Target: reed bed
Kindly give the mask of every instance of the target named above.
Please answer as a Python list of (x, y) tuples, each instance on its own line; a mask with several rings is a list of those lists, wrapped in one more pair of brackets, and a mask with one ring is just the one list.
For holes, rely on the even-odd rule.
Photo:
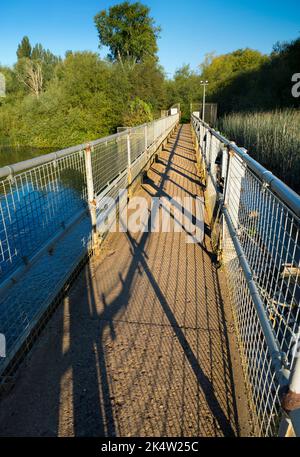
[(252, 156), (286, 183), (299, 193), (300, 191), (300, 110), (295, 110), (288, 109), (266, 112), (244, 113), (233, 113), (225, 116), (218, 120), (218, 129), (229, 139), (233, 140), (240, 146), (245, 147)]

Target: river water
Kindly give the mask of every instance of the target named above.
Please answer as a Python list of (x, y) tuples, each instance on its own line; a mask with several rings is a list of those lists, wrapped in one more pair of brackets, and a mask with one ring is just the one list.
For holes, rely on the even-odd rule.
[(0, 144), (0, 167), (7, 165), (12, 164), (45, 154), (61, 149), (61, 148), (57, 147), (47, 148), (38, 148), (30, 146), (13, 146), (4, 144)]

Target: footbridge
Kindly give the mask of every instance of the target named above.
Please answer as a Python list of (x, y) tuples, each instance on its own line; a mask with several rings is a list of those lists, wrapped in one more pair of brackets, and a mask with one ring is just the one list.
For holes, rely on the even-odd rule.
[(299, 231), (300, 197), (253, 159), (247, 151), (228, 140), (201, 120), (197, 112), (193, 113), (190, 124), (180, 125), (180, 113), (174, 110), (168, 116), (138, 127), (124, 129), (117, 134), (0, 169), (0, 380), (0, 436), (285, 436), (300, 435), (299, 286), (300, 256)]

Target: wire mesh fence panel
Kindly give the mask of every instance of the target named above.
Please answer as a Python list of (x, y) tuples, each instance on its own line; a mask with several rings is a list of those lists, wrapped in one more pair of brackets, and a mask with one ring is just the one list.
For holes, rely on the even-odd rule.
[(300, 256), (299, 233), (299, 220), (287, 206), (246, 167), (242, 164), (239, 158), (232, 155), (228, 180), (228, 208), (232, 221), (238, 232), (240, 242), (258, 287), (280, 348), (286, 355), (289, 367), (293, 361), (293, 349), (298, 340), (300, 319), (300, 292), (299, 269)]
[[(205, 122), (212, 126), (216, 125), (217, 115), (217, 111), (218, 105), (213, 103), (205, 103)], [(202, 118), (203, 108), (203, 103), (199, 102), (200, 103), (191, 103), (191, 113), (195, 112), (195, 111), (200, 113), (200, 114)]]
[(10, 176), (0, 182), (1, 193), (0, 198), (0, 259), (1, 281), (21, 264), (27, 263), (28, 259), (59, 230), (63, 228), (70, 218), (85, 207), (86, 189), (83, 152), (78, 152), (54, 162), (39, 166), (14, 176)]
[(93, 181), (95, 194), (97, 195), (111, 182), (121, 173), (127, 168), (128, 164), (127, 141), (127, 133), (122, 133), (107, 141), (93, 146), (92, 153), (92, 161)]
[[(26, 264), (29, 258), (45, 243), (61, 229), (80, 210), (86, 207), (87, 194), (85, 164), (85, 150), (81, 145), (68, 155), (34, 167), (16, 174), (11, 174), (0, 181), (0, 266), (1, 282), (8, 276), (20, 265)], [(95, 195), (99, 195), (106, 187), (128, 168), (128, 145), (127, 140), (128, 130), (103, 140), (92, 143), (92, 163), (93, 183)], [(165, 119), (160, 119), (149, 124), (133, 128), (129, 131), (130, 139), (130, 155), (132, 164), (146, 149), (146, 142), (145, 135), (147, 127), (147, 142), (148, 146), (152, 144), (165, 132), (177, 122), (179, 116), (171, 116)]]
[(148, 148), (154, 141), (154, 127), (153, 123), (147, 125), (147, 142)]
[[(140, 173), (149, 159), (148, 149), (162, 135), (166, 136), (171, 128), (178, 122), (179, 116), (171, 116), (166, 120), (161, 120), (126, 130), (106, 138), (94, 141), (89, 145), (82, 145), (28, 161), (26, 164), (15, 164), (0, 170), (3, 177), (0, 183), (0, 282), (1, 289), (0, 308), (0, 333), (5, 334), (7, 346), (7, 359), (0, 359), (0, 382), (4, 371), (15, 360), (34, 327), (44, 314), (66, 280), (90, 248), (92, 237), (92, 217), (87, 216), (92, 200), (96, 202), (95, 214), (98, 231), (107, 229), (107, 219), (112, 217), (109, 211), (120, 197), (127, 203), (126, 192), (130, 183), (130, 169), (134, 178)], [(55, 239), (55, 249), (51, 247)], [(40, 292), (38, 284), (42, 284)], [(7, 285), (13, 286), (7, 289)]]
[(139, 126), (141, 127), (132, 128), (130, 132), (131, 157), (131, 162), (132, 162), (140, 155), (145, 151), (145, 127), (143, 126)]
[[(223, 216), (221, 224), (223, 228), (222, 246), (223, 260), (227, 277), (235, 319), (249, 395), (258, 433), (269, 436), (277, 434), (281, 412), (281, 400), (279, 396), (282, 380), (272, 361), (272, 349), (267, 345), (266, 331), (254, 301), (253, 288), (248, 281), (254, 281), (267, 323), (267, 328), (275, 342), (276, 349), (281, 356), (281, 368), (290, 372), (299, 348), (300, 310), (300, 283), (299, 279), (300, 251), (299, 235), (300, 223), (294, 207), (300, 208), (299, 198), (288, 188), (279, 183), (278, 188), (283, 190), (280, 197), (261, 176), (268, 176), (268, 172), (255, 161), (248, 160), (243, 149), (237, 147), (193, 115), (192, 124), (200, 146), (200, 153), (208, 170), (207, 191), (209, 195), (215, 193), (215, 199), (228, 214), (228, 219)], [(213, 189), (210, 183), (216, 183)], [(249, 271), (245, 270), (245, 263)]]
[(241, 352), (243, 368), (248, 389), (250, 406), (253, 414), (255, 434), (263, 436), (275, 436), (278, 430), (280, 415), (280, 403), (279, 392), (280, 386), (276, 378), (274, 370), (272, 366), (271, 358), (252, 297), (250, 292), (226, 223), (224, 223), (223, 260), (225, 266), (237, 335)]
[(63, 287), (64, 282), (91, 247), (92, 219), (87, 216), (92, 200), (96, 200), (96, 218), (98, 227), (103, 221), (103, 206), (100, 201), (105, 197), (114, 201), (130, 186), (129, 171), (131, 165), (134, 177), (140, 173), (149, 158), (147, 148), (153, 144), (161, 134), (167, 135), (169, 129), (175, 126), (178, 121), (179, 116), (171, 116), (166, 120), (161, 120), (126, 130), (106, 138), (94, 141), (89, 145), (81, 145), (27, 161), (25, 166), (22, 162), (0, 169), (1, 180), (0, 185), (0, 333), (5, 333), (9, 358), (0, 360), (0, 376), (7, 364), (16, 355), (41, 314), (45, 312), (55, 294), (59, 292), (58, 287)]

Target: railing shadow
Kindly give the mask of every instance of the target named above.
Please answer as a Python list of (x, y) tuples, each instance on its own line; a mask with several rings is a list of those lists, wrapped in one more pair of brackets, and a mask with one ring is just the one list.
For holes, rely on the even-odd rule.
[[(110, 401), (115, 397), (110, 385), (110, 376), (108, 372), (105, 347), (106, 331), (110, 334), (110, 341), (116, 340), (118, 332), (115, 327), (122, 318), (134, 292), (134, 286), (137, 276), (144, 274), (167, 319), (169, 325), (175, 333), (177, 339), (204, 395), (209, 408), (215, 419), (218, 427), (224, 436), (235, 436), (237, 423), (233, 427), (223, 409), (215, 393), (215, 388), (199, 363), (198, 358), (190, 344), (181, 325), (178, 321), (150, 267), (148, 266), (147, 247), (150, 232), (144, 232), (139, 240), (127, 232), (126, 236), (130, 246), (132, 258), (125, 276), (120, 278), (121, 288), (116, 297), (109, 303), (104, 293), (100, 297), (104, 305), (103, 312), (97, 314), (97, 319), (99, 323), (97, 337), (97, 342), (93, 341), (98, 355), (98, 363), (101, 376), (100, 382), (101, 388), (100, 396), (104, 399), (102, 407), (104, 418), (98, 420), (99, 428), (98, 433), (103, 433), (109, 436), (116, 434), (115, 415), (115, 403)], [(178, 141), (175, 141), (169, 156), (159, 187), (155, 189), (155, 196), (159, 197), (165, 194), (164, 187), (177, 145)], [(133, 387), (138, 381), (141, 375), (136, 371), (131, 380), (131, 386), (126, 386), (126, 397), (131, 398)], [(231, 405), (227, 399), (227, 413), (233, 414), (232, 422), (237, 422), (236, 404)], [(75, 435), (81, 434), (81, 426), (77, 429), (75, 420)], [(142, 323), (139, 315), (135, 322), (138, 326)], [(123, 356), (123, 361), (130, 352), (130, 346)], [(139, 290), (141, 304), (143, 301), (143, 291)], [(221, 332), (226, 334), (223, 320)], [(156, 388), (155, 381), (151, 387), (152, 393)], [(229, 362), (223, 358), (222, 362), (224, 366)], [(101, 422), (106, 424), (105, 430), (100, 426)], [(233, 383), (232, 374), (228, 382)], [(231, 392), (232, 384), (226, 389)], [(224, 369), (231, 371), (227, 365)], [(141, 430), (142, 424), (137, 425)], [(84, 420), (82, 425), (87, 426)], [(145, 362), (145, 356), (141, 362)], [(81, 411), (78, 416), (82, 417)], [(94, 290), (95, 295), (99, 293)], [(125, 317), (124, 322), (128, 322)]]
[[(30, 366), (25, 378), (8, 399), (4, 410), (18, 411), (18, 419), (8, 418), (3, 434), (28, 435), (120, 436), (135, 434), (155, 436), (159, 433), (163, 436), (172, 433), (186, 435), (187, 414), (191, 414), (191, 431), (195, 434), (216, 434), (231, 436), (238, 434), (239, 430), (227, 331), (222, 299), (217, 276), (213, 265), (204, 260), (204, 255), (211, 262), (208, 248), (196, 244), (192, 249), (202, 251), (200, 258), (203, 288), (195, 304), (195, 320), (190, 320), (191, 306), (187, 297), (197, 280), (199, 264), (193, 270), (194, 277), (186, 279), (187, 291), (178, 290), (182, 264), (188, 260), (180, 250), (162, 265), (160, 258), (167, 259), (168, 250), (176, 242), (174, 233), (167, 241), (166, 234), (155, 234), (153, 240), (148, 231), (136, 236), (128, 233), (115, 234), (116, 245), (112, 243), (96, 270), (87, 265), (62, 309), (58, 310), (51, 323), (50, 336), (42, 338), (36, 353), (39, 364)], [(182, 126), (171, 148), (159, 185), (151, 188), (151, 195), (158, 197), (165, 195), (164, 189), (182, 130)], [(149, 253), (149, 245), (159, 242), (163, 251), (154, 256)], [(182, 293), (186, 294), (180, 315), (175, 302)], [(210, 289), (214, 289), (217, 300), (216, 312), (210, 308), (213, 295)], [(208, 353), (203, 355), (200, 350), (202, 336)], [(217, 350), (214, 341), (219, 338), (224, 346)], [(121, 257), (122, 249), (129, 251), (130, 259)], [(0, 427), (5, 421), (5, 411), (0, 416)], [(50, 352), (45, 373), (45, 359), (50, 347)], [(32, 412), (28, 418), (29, 404)], [(35, 392), (29, 391), (35, 384)], [(216, 391), (220, 385), (221, 395)], [(204, 414), (205, 407), (210, 418)], [(193, 292), (197, 298), (198, 290)], [(191, 396), (190, 389), (196, 396)], [(190, 379), (192, 372), (194, 381)]]

